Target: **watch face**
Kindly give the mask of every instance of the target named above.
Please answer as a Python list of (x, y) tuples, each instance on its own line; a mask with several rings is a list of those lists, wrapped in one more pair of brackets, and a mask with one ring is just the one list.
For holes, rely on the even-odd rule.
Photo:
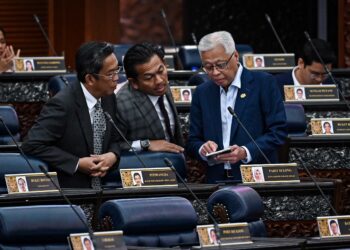
[(149, 149), (147, 148), (151, 145), (150, 144), (149, 140), (142, 140), (141, 143), (141, 147), (144, 149)]

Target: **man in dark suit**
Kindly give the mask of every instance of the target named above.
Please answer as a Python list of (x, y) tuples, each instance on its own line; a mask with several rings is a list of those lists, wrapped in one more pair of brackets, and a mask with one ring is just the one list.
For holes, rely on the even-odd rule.
[[(319, 58), (313, 48), (310, 42), (306, 42), (300, 54), (298, 59), (297, 66), (293, 70), (283, 73), (275, 75), (278, 85), (283, 96), (284, 96), (284, 85), (291, 85), (298, 86), (305, 85), (334, 84), (328, 77), (327, 73), (324, 68)], [(332, 69), (332, 65), (335, 61), (336, 57), (330, 45), (326, 41), (319, 39), (311, 39), (316, 49), (330, 72)]]
[(104, 176), (112, 167), (116, 167), (119, 160), (119, 152), (118, 137), (109, 123), (104, 120), (103, 111), (109, 112), (114, 118), (116, 102), (114, 92), (118, 78), (119, 66), (111, 45), (103, 42), (89, 42), (80, 47), (76, 55), (76, 66), (78, 81), (64, 89), (47, 102), (35, 124), (28, 133), (28, 137), (22, 146), (25, 153), (35, 156), (46, 162), (53, 171), (57, 171), (60, 187), (79, 188), (92, 188), (92, 181)]
[[(156, 45), (146, 43), (135, 45), (128, 50), (123, 61), (126, 75), (128, 79), (128, 83), (120, 89), (117, 94), (117, 120), (121, 130), (125, 136), (130, 142), (135, 150), (164, 151), (178, 153), (183, 152), (183, 141), (181, 129), (177, 112), (174, 104), (169, 85), (166, 66), (164, 60), (164, 51)], [(120, 143), (122, 150), (129, 150), (129, 146), (124, 142)]]
[(188, 153), (207, 163), (206, 154), (230, 147), (230, 152), (219, 155), (207, 167), (207, 182), (212, 183), (223, 180), (242, 180), (239, 167), (241, 163), (265, 163), (266, 161), (255, 145), (249, 138), (243, 128), (229, 112), (227, 107), (232, 107), (239, 118), (261, 149), (271, 162), (277, 162), (277, 147), (283, 144), (287, 135), (285, 112), (282, 99), (273, 76), (263, 72), (253, 72), (246, 69), (239, 63), (239, 56), (235, 48), (234, 40), (228, 32), (220, 31), (205, 35), (198, 44), (204, 70), (211, 79), (199, 85), (193, 93), (190, 117), (190, 131), (186, 149)]

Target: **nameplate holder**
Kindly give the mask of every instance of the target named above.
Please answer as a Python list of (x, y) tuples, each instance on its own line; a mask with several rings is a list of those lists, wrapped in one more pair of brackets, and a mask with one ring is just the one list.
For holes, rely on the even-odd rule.
[(178, 185), (176, 175), (170, 168), (165, 167), (163, 168), (146, 168), (124, 169), (120, 169), (120, 172), (122, 183), (123, 188), (138, 188), (161, 187), (177, 187)]
[[(5, 177), (6, 184), (7, 186), (8, 194), (17, 194), (29, 193), (52, 192), (58, 192), (58, 189), (54, 185), (51, 180), (42, 173), (24, 173), (20, 174), (6, 174)], [(49, 172), (49, 174), (59, 188), (59, 183), (57, 177), (57, 172)]]
[(292, 182), (299, 183), (300, 180), (296, 163), (289, 163), (285, 164), (261, 164), (241, 165), (240, 168), (243, 183), (251, 184), (264, 183), (281, 183)]
[(335, 136), (350, 135), (350, 118), (312, 118), (310, 121), (311, 126), (312, 136)]
[(14, 71), (17, 73), (29, 73), (27, 74), (34, 73), (66, 73), (65, 61), (64, 57), (21, 57), (14, 59)]
[(123, 250), (127, 250), (123, 237), (123, 231), (107, 231), (103, 232), (97, 232), (93, 233), (94, 241), (94, 245), (88, 233), (72, 234), (68, 237), (68, 241), (70, 246), (70, 249), (75, 250), (85, 250), (89, 249), (94, 250), (107, 250), (114, 249)]
[(171, 86), (171, 91), (174, 101), (174, 103), (185, 104), (191, 104), (192, 98), (193, 93), (196, 87), (194, 86)]
[(288, 102), (322, 102), (335, 101), (339, 101), (339, 93), (336, 85), (307, 85), (299, 86), (289, 85), (285, 85), (284, 88), (285, 101)]
[(220, 241), (222, 246), (234, 245), (243, 244), (250, 244), (254, 242), (252, 242), (248, 226), (248, 224), (244, 222), (245, 223), (234, 223), (218, 224), (219, 234), (215, 232), (215, 228), (214, 225), (201, 225), (197, 226), (197, 231), (201, 247), (209, 247), (218, 246)]
[(317, 221), (319, 232), (321, 238), (326, 238), (345, 237), (349, 237), (350, 235), (350, 215), (345, 215), (341, 216), (333, 216), (321, 217), (317, 217)]
[(295, 65), (295, 55), (292, 53), (288, 54), (244, 54), (243, 57), (243, 64), (246, 68), (250, 69), (259, 70), (276, 69), (277, 70), (292, 69)]

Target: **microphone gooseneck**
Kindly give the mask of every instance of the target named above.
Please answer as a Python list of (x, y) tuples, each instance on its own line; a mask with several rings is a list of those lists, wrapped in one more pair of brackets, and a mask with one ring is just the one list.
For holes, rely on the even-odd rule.
[(331, 80), (333, 84), (337, 86), (338, 91), (340, 94), (348, 109), (349, 110), (350, 110), (350, 106), (348, 101), (346, 99), (343, 93), (340, 88), (340, 87), (335, 80), (321, 56), (319, 52), (316, 47), (312, 41), (308, 32), (306, 31), (304, 31), (304, 34), (306, 38), (310, 44), (312, 48), (319, 60), (322, 65), (328, 76)]
[[(56, 183), (48, 173), (44, 166), (40, 165), (39, 166), (39, 167), (43, 174), (48, 178), (49, 178), (50, 182), (56, 187), (60, 194), (71, 208), (78, 218), (88, 230), (89, 235), (94, 245), (94, 239), (93, 232), (89, 225), (84, 220), (73, 205), (72, 203), (62, 190)], [(19, 151), (21, 155), (26, 162), (29, 167), (32, 171), (33, 173), (35, 172), (34, 168), (20, 146), (18, 144), (13, 135), (6, 124), (1, 116), (0, 115), (0, 120), (8, 134), (9, 135)]]
[(236, 120), (243, 129), (250, 139), (252, 141), (266, 161), (267, 163), (271, 164), (271, 162), (265, 154), (260, 147), (256, 142), (254, 138), (252, 137), (250, 133), (246, 128), (232, 108), (230, 105), (228, 108), (227, 108), (230, 113)]
[(287, 54), (287, 52), (276, 30), (275, 29), (273, 24), (269, 15), (265, 13), (265, 17), (271, 28), (280, 46), (281, 47), (284, 54)]
[(178, 49), (175, 42), (174, 38), (170, 29), (164, 9), (161, 9), (161, 15), (164, 21), (165, 25), (167, 29), (168, 34), (171, 41), (172, 46), (174, 47), (175, 51), (176, 58), (179, 65), (180, 69), (183, 69), (183, 65), (178, 53)]
[(134, 149), (130, 143), (117, 126), (113, 120), (110, 114), (106, 111), (104, 111), (104, 114), (107, 119), (112, 125), (118, 133), (127, 144), (134, 154), (138, 160), (144, 168), (147, 168), (145, 163), (144, 162), (139, 156), (135, 149)]
[(38, 25), (45, 39), (48, 44), (50, 49), (51, 49), (55, 56), (57, 56), (57, 54), (50, 40), (41, 23), (40, 20), (36, 14), (33, 14), (33, 17), (35, 21)]
[(218, 244), (220, 249), (221, 249), (221, 245), (220, 230), (218, 224), (216, 220), (213, 216), (207, 209), (199, 199), (197, 196), (187, 184), (183, 178), (181, 176), (168, 158), (164, 158), (164, 161), (167, 166), (172, 170), (181, 182), (186, 188), (190, 193), (195, 200), (196, 200), (202, 210), (206, 211), (206, 212), (209, 217), (213, 222), (216, 236), (218, 240)]

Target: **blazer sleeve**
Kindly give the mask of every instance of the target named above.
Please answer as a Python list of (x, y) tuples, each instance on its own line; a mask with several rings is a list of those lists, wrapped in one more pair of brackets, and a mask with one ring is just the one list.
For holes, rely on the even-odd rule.
[(55, 98), (48, 101), (44, 107), (37, 121), (31, 129), (28, 134), (27, 140), (22, 144), (22, 148), (25, 153), (36, 157), (46, 162), (51, 166), (53, 166), (69, 174), (74, 174), (79, 159), (80, 158), (60, 148), (55, 144), (63, 137), (63, 133), (67, 128), (68, 112), (74, 112), (67, 110), (64, 99)]
[[(284, 143), (287, 136), (286, 116), (283, 102), (281, 94), (276, 83), (275, 78), (271, 75), (267, 75), (263, 80), (260, 85), (261, 86), (260, 91), (261, 109), (263, 120), (264, 133), (256, 138), (256, 142), (262, 150), (267, 156), (271, 153), (275, 151), (278, 147)], [(257, 159), (263, 159), (258, 149), (253, 142), (251, 142), (245, 145), (248, 149), (252, 157), (253, 162), (260, 161)]]

